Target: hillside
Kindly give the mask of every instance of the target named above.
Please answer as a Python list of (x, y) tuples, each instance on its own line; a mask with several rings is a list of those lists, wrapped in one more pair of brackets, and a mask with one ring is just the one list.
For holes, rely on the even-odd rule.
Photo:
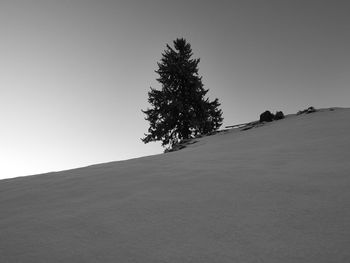
[(125, 161), (102, 164), (62, 172), (10, 179), (0, 181), (0, 263), (24, 262), (29, 263), (83, 262), (126, 263), (147, 262), (151, 263), (190, 262), (212, 263), (253, 262), (316, 262), (350, 262), (350, 109), (337, 108), (333, 110), (326, 109), (312, 114), (291, 115), (284, 119), (244, 131), (236, 129), (199, 139), (184, 149), (175, 152)]

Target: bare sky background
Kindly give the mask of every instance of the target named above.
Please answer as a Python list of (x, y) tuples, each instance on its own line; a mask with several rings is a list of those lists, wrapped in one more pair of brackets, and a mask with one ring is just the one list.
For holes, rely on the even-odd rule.
[(272, 111), (281, 110), (285, 113), (294, 113), (309, 106), (320, 107), (342, 106), (349, 107), (350, 91), (350, 3), (340, 0), (308, 0), (174, 1), (161, 0), (157, 1), (54, 0), (0, 0), (0, 117), (0, 178), (19, 176), (66, 169), (98, 163), (125, 159), (163, 152), (159, 143), (143, 144), (140, 139), (149, 126), (140, 110), (148, 108), (147, 95), (150, 86), (159, 88), (154, 71), (166, 44), (179, 37), (184, 37), (191, 43), (195, 57), (200, 57), (199, 71), (210, 98), (219, 98), (224, 115), (224, 126), (258, 119), (260, 113), (268, 109)]

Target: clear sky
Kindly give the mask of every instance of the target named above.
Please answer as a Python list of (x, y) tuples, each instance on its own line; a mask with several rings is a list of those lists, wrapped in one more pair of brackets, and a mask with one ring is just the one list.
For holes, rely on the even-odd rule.
[(159, 143), (143, 144), (140, 139), (149, 127), (140, 109), (147, 109), (147, 94), (149, 87), (160, 88), (155, 70), (167, 43), (171, 44), (175, 38), (184, 37), (191, 43), (195, 57), (200, 58), (199, 71), (211, 99), (219, 98), (224, 115), (224, 126), (258, 119), (260, 113), (268, 109), (272, 111), (281, 110), (285, 113), (294, 113), (309, 106), (318, 108), (336, 106), (349, 107), (350, 91), (350, 2), (341, 0), (240, 0), (195, 1), (139, 0), (108, 0), (0, 0), (0, 117), (0, 178), (13, 177), (60, 170), (160, 153), (162, 149)]

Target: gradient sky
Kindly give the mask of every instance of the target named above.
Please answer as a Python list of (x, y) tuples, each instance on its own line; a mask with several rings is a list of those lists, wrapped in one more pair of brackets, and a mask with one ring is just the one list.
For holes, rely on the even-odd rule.
[(160, 143), (143, 144), (140, 139), (147, 130), (148, 125), (141, 110), (148, 108), (147, 95), (149, 87), (160, 88), (155, 70), (167, 43), (171, 44), (175, 38), (184, 37), (191, 43), (195, 57), (200, 58), (199, 71), (211, 99), (218, 98), (224, 113), (224, 126), (258, 119), (260, 113), (268, 109), (272, 111), (281, 110), (285, 113), (294, 113), (309, 106), (318, 108), (336, 106), (349, 107), (350, 91), (350, 2), (340, 0), (292, 0), (190, 1), (143, 0), (138, 1), (74, 0), (0, 0), (0, 114), (1, 118), (0, 135), (0, 178), (20, 176), (66, 169), (104, 162), (126, 159), (163, 152)]

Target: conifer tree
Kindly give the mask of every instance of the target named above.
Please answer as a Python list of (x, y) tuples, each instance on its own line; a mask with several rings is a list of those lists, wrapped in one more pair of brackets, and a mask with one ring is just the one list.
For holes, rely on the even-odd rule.
[(149, 121), (150, 125), (148, 132), (142, 140), (145, 144), (152, 141), (162, 141), (162, 146), (170, 148), (181, 141), (195, 137), (197, 135), (203, 135), (216, 130), (222, 125), (222, 111), (218, 108), (220, 105), (217, 99), (210, 101), (206, 96), (208, 89), (204, 89), (202, 79), (198, 74), (198, 65), (201, 59), (193, 59), (191, 46), (184, 38), (174, 40), (174, 49), (166, 44), (166, 49), (162, 54), (161, 60), (158, 64), (158, 70), (154, 71), (160, 76), (157, 80), (162, 86), (161, 91), (151, 87), (148, 93), (148, 101), (152, 107), (142, 111), (146, 114), (145, 120)]

